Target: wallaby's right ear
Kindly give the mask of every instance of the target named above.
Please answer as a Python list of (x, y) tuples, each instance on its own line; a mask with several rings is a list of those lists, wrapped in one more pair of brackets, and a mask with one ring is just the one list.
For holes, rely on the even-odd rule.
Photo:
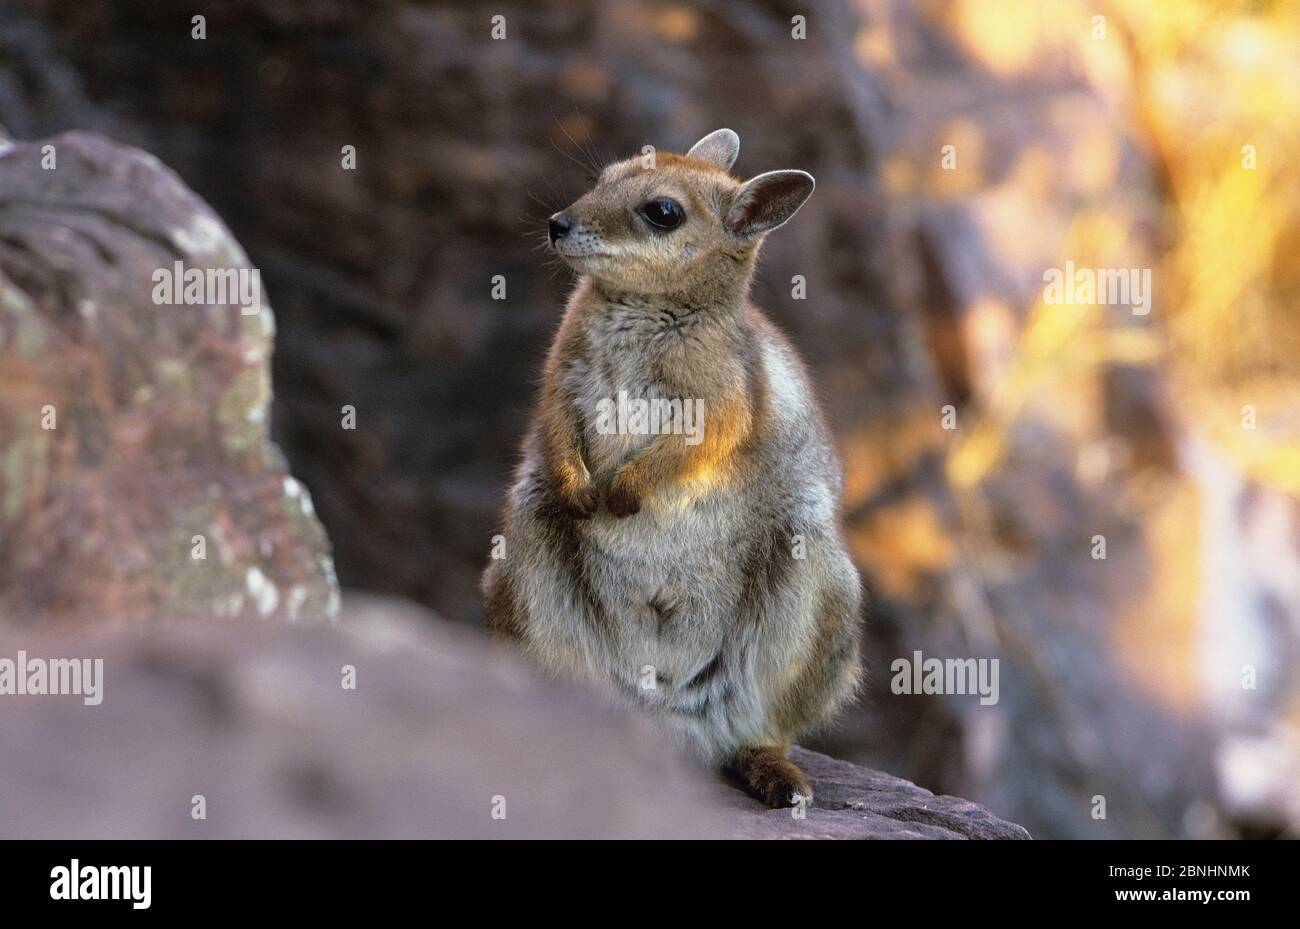
[(759, 175), (744, 183), (736, 193), (726, 215), (725, 224), (730, 232), (741, 237), (756, 235), (776, 228), (788, 221), (811, 195), (815, 186), (815, 179), (806, 172), (798, 170), (777, 170)]
[(688, 157), (696, 158), (713, 163), (725, 170), (730, 170), (738, 155), (740, 142), (737, 134), (732, 129), (722, 128), (710, 133), (699, 140), (687, 153)]

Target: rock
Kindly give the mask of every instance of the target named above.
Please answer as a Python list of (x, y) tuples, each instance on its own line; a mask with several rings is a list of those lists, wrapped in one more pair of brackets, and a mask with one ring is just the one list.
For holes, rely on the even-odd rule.
[(270, 364), (275, 322), (265, 302), (241, 308), (233, 292), (223, 304), (155, 304), (156, 273), (187, 269), (249, 269), (249, 260), (214, 213), (171, 172), (149, 154), (75, 131), (39, 143), (7, 145), (0, 157), (0, 444), (0, 621), (171, 619), (194, 615), (293, 618), (330, 615), (337, 592), (328, 542), (305, 488), (292, 478), (269, 436)]
[[(697, 838), (720, 835), (716, 783), (682, 763), (643, 718), (619, 712), (573, 690), (539, 679), (520, 659), (420, 610), (371, 604), (345, 609), (337, 625), (308, 627), (234, 621), (169, 625), (146, 636), (100, 624), (51, 633), (0, 627), (0, 659), (15, 659), (18, 648), (33, 657), (103, 657), (102, 703), (89, 707), (77, 696), (0, 696), (0, 838), (627, 838)], [(355, 668), (355, 690), (342, 686), (348, 667)], [(190, 815), (201, 795), (207, 818)]]
[[(104, 660), (98, 706), (76, 696), (0, 696), (0, 727), (6, 742), (0, 757), (0, 838), (1028, 838), (1028, 833), (968, 801), (932, 794), (905, 781), (798, 748), (792, 755), (811, 777), (818, 799), (803, 821), (765, 806), (679, 759), (648, 719), (540, 677), (517, 657), (412, 605), (350, 595), (337, 625), (302, 627), (246, 622), (172, 624), (142, 637), (137, 630), (99, 624), (50, 630), (0, 628), (0, 660), (93, 657)], [(205, 819), (191, 815), (201, 802)]]
[(797, 747), (790, 754), (809, 777), (815, 799), (802, 820), (795, 817), (790, 810), (771, 810), (738, 789), (728, 796), (728, 829), (738, 838), (775, 839), (779, 838), (866, 839), (1030, 839), (1025, 828), (998, 818), (978, 804), (955, 797), (934, 794), (905, 780)]

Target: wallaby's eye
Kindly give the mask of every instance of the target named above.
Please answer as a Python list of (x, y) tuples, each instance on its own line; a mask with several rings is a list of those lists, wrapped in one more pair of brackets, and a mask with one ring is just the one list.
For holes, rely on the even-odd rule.
[(657, 198), (646, 203), (640, 207), (639, 212), (644, 219), (652, 225), (662, 229), (670, 230), (679, 226), (685, 217), (681, 206), (674, 200), (667, 198)]

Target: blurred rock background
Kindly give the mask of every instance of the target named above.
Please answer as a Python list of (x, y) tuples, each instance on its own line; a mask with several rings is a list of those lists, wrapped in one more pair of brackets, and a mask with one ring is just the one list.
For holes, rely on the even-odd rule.
[[(0, 9), (0, 121), (16, 139), (37, 140), (70, 128), (93, 130), (155, 153), (220, 214), (261, 274), (277, 320), (271, 429), (329, 533), (342, 585), (408, 598), (470, 627), (482, 616), (475, 590), (545, 348), (570, 282), (538, 249), (543, 218), (587, 187), (587, 160), (621, 157), (647, 144), (680, 149), (722, 124), (741, 134), (740, 173), (800, 166), (818, 177), (818, 195), (767, 244), (755, 295), (809, 359), (845, 458), (850, 539), (876, 596), (862, 703), (820, 742), (827, 751), (978, 801), (1042, 837), (1294, 835), (1300, 816), (1300, 186), (1300, 23), (1287, 3), (1209, 3), (858, 2), (428, 4), (396, 1), (82, 3), (13, 0)], [(917, 649), (935, 657), (1001, 657), (1001, 702), (892, 694), (889, 663)], [(1069, 261), (1080, 267), (1151, 268), (1155, 294), (1148, 317), (1114, 306), (1043, 303), (1043, 272)], [(5, 562), (5, 598), (35, 583)], [(507, 300), (490, 299), (494, 274), (507, 279)], [(343, 405), (356, 407), (357, 429), (340, 429)], [(506, 38), (492, 40), (493, 15), (505, 16)], [(356, 146), (356, 170), (340, 167), (346, 145)], [(792, 298), (793, 276), (806, 279), (807, 300)], [(207, 38), (190, 37), (201, 13)]]

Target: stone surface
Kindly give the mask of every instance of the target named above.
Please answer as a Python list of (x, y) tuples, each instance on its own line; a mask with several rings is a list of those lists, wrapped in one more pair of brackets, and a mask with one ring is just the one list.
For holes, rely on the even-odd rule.
[(294, 618), (328, 615), (337, 596), (329, 545), (305, 488), (292, 478), (269, 436), (270, 364), (275, 322), (264, 301), (241, 309), (236, 294), (211, 305), (155, 304), (156, 272), (183, 269), (250, 269), (248, 258), (214, 213), (155, 157), (96, 136), (73, 131), (38, 143), (6, 144), (0, 155), (0, 534), (0, 621), (173, 619), (191, 615)]
[[(60, 632), (0, 629), (0, 658), (14, 658), (19, 648), (34, 657), (103, 657), (103, 703), (88, 707), (76, 696), (0, 696), (0, 837), (117, 838), (375, 838), (702, 837), (721, 834), (712, 817), (718, 786), (680, 762), (644, 721), (537, 678), (512, 655), (492, 649), (475, 634), (432, 619), (423, 611), (371, 606), (345, 610), (336, 627), (300, 627), (239, 621), (175, 624), (142, 637), (134, 630), (91, 625)], [(206, 820), (190, 816), (195, 795), (205, 798)], [(343, 688), (345, 665), (355, 668), (356, 689)], [(505, 819), (491, 813), (503, 797)]]
[(738, 790), (727, 796), (728, 830), (735, 837), (762, 839), (1030, 839), (1029, 833), (1021, 826), (999, 819), (986, 809), (970, 801), (946, 795), (936, 795), (905, 780), (808, 750), (795, 747), (790, 755), (809, 777), (816, 801), (800, 820), (787, 810), (772, 810)]
[[(902, 780), (796, 748), (794, 756), (812, 778), (818, 804), (800, 821), (784, 810), (771, 810), (679, 758), (644, 716), (621, 711), (537, 675), (514, 655), (413, 605), (349, 596), (338, 625), (326, 629), (238, 621), (174, 624), (148, 634), (103, 624), (47, 629), (0, 627), (0, 659), (102, 658), (102, 702), (88, 707), (80, 696), (0, 695), (0, 838), (1025, 838), (1027, 833), (969, 802), (932, 795)], [(207, 818), (192, 818), (196, 796), (202, 796)], [(342, 686), (349, 667), (355, 670), (355, 690)], [(505, 819), (493, 815), (502, 797)]]

